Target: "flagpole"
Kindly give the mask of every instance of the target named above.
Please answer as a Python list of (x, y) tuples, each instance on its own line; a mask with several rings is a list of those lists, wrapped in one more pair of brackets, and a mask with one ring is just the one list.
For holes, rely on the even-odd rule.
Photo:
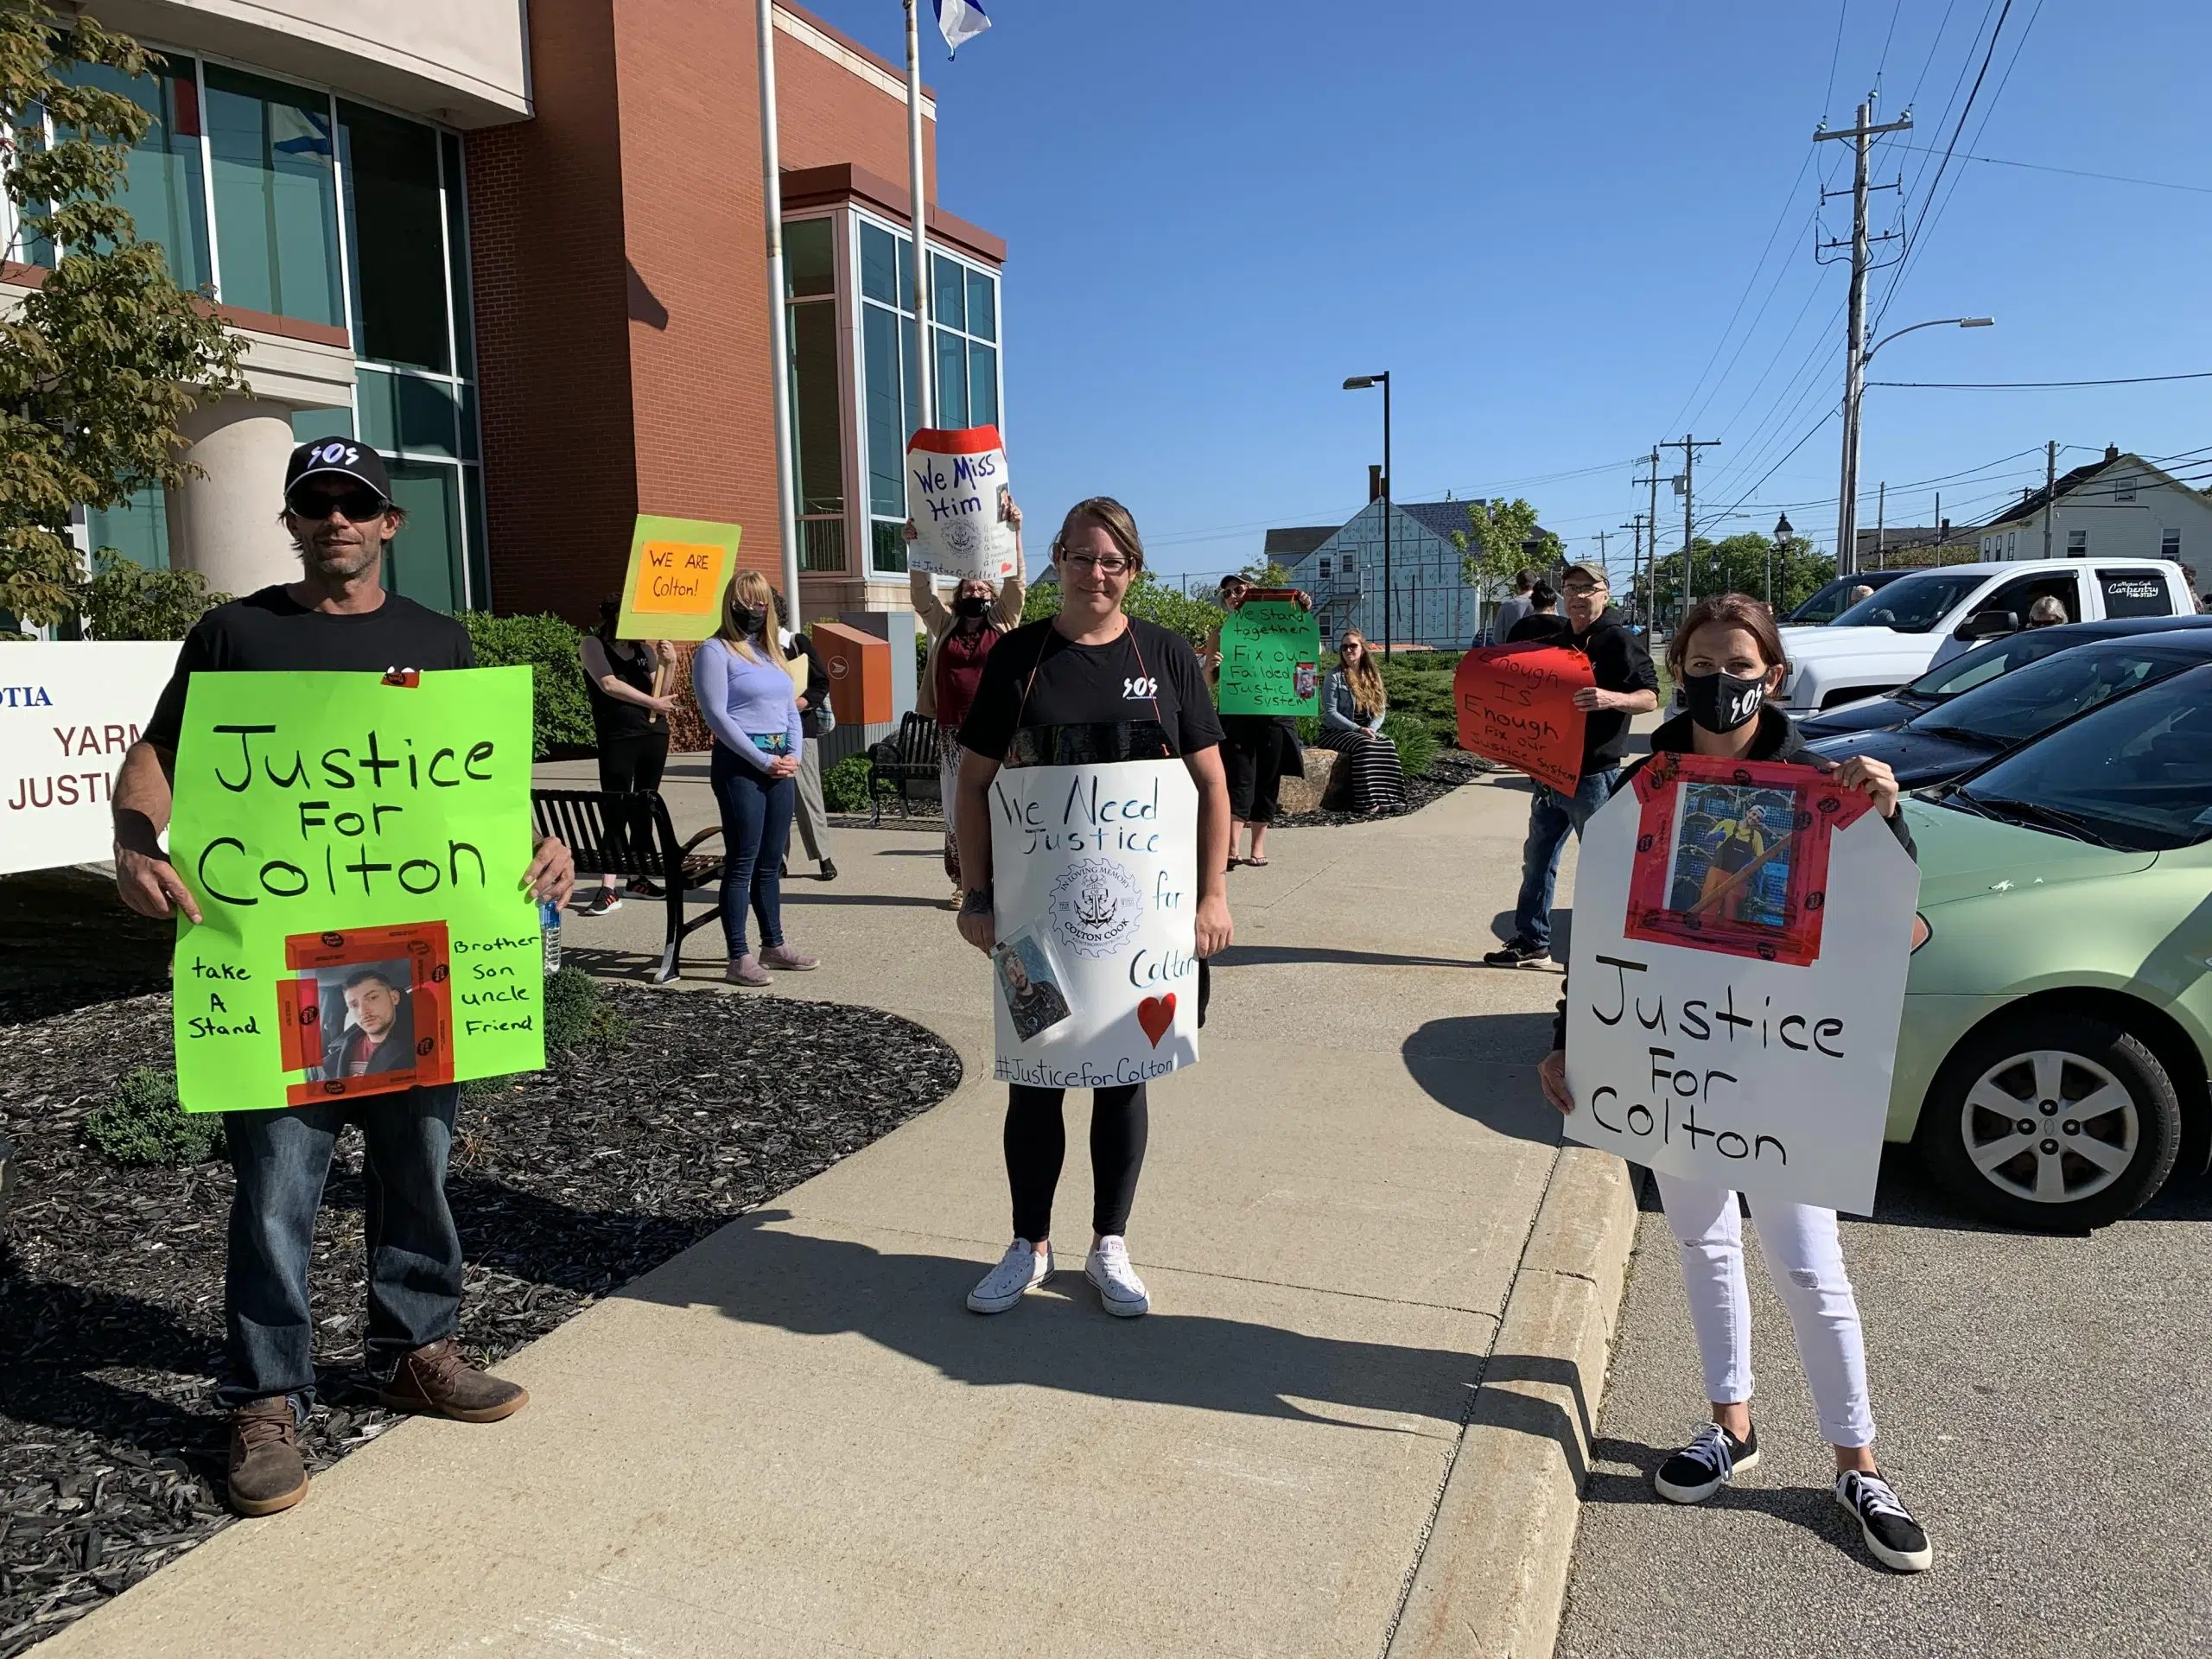
[(906, 30), (912, 251), (917, 361), (918, 423), (923, 428), (935, 427), (934, 347), (930, 328), (931, 317), (918, 15), (918, 0), (904, 0)]
[(782, 213), (773, 37), (772, 0), (758, 0), (759, 69), (768, 288), (771, 310), (771, 363), (783, 584), (790, 627), (796, 632), (803, 626), (799, 579), (799, 556), (792, 445), (787, 301), (781, 222)]

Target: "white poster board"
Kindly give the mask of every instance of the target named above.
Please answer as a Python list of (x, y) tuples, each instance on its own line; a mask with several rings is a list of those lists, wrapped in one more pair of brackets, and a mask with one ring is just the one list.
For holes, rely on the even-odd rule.
[(995, 425), (954, 429), (919, 429), (910, 441), (906, 458), (907, 508), (918, 538), (908, 546), (910, 569), (958, 578), (1001, 582), (1016, 572), (1019, 557), (1014, 528), (1000, 516), (1008, 486), (1005, 447)]
[(1675, 1176), (1763, 1196), (1867, 1215), (1873, 1207), (1918, 888), (1916, 868), (1879, 815), (1801, 766), (1738, 766), (1736, 786), (1685, 777), (1649, 788), (1643, 772), (1589, 822), (1576, 874), (1567, 1002), (1567, 1082), (1576, 1107), (1565, 1123), (1569, 1137)]
[(992, 956), (996, 1077), (1001, 1081), (1056, 1088), (1097, 1088), (1140, 1083), (1196, 1062), (1198, 1011), (1195, 918), (1198, 899), (1198, 794), (1182, 760), (1170, 760), (1001, 769), (989, 794), (997, 945)]
[(103, 861), (112, 855), (111, 786), (125, 750), (137, 740), (175, 665), (180, 642), (32, 642), (0, 645), (0, 874)]

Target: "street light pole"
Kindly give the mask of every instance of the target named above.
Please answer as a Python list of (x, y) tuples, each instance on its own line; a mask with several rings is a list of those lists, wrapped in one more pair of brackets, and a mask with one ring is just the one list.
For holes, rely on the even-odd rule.
[[(1773, 533), (1773, 540), (1769, 552), (1766, 577), (1766, 601), (1770, 611), (1774, 602), (1773, 582), (1773, 569), (1777, 556), (1786, 559), (1787, 540), (1795, 532), (1784, 512), (1779, 517)], [(1784, 570), (1786, 581), (1786, 562)]]
[(1379, 384), (1383, 391), (1383, 437), (1385, 455), (1382, 470), (1383, 583), (1384, 587), (1383, 651), (1387, 660), (1393, 656), (1393, 631), (1392, 542), (1391, 531), (1393, 480), (1392, 476), (1390, 375), (1387, 371), (1373, 374), (1347, 378), (1343, 384), (1343, 390), (1365, 390)]
[(1838, 575), (1856, 574), (1859, 568), (1856, 546), (1856, 484), (1860, 449), (1860, 421), (1866, 367), (1881, 347), (1904, 334), (1931, 327), (1985, 327), (1994, 325), (1993, 317), (1963, 317), (1922, 321), (1892, 332), (1863, 351), (1857, 352), (1847, 380), (1844, 412), (1843, 471), (1839, 512)]

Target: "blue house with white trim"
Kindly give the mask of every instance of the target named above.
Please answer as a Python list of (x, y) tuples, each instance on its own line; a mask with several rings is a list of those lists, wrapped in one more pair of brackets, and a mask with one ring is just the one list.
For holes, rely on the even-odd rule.
[[(1489, 608), (1463, 579), (1461, 550), (1452, 536), (1468, 530), (1467, 501), (1447, 500), (1390, 504), (1390, 636), (1396, 645), (1462, 651), (1469, 645)], [(1288, 569), (1295, 586), (1313, 594), (1326, 649), (1332, 649), (1344, 630), (1355, 626), (1378, 648), (1384, 644), (1383, 502), (1378, 499), (1295, 557), (1286, 557), (1271, 531), (1268, 550)]]

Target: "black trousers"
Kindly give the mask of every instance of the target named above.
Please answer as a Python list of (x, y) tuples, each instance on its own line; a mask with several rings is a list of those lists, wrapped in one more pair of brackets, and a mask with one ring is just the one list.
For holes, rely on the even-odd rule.
[(1239, 821), (1265, 823), (1274, 821), (1279, 809), (1280, 783), (1288, 735), (1276, 716), (1233, 714), (1221, 717), (1224, 734), (1223, 757), (1232, 817)]
[[(627, 793), (656, 791), (659, 786), (669, 747), (669, 733), (665, 729), (634, 735), (599, 740), (598, 767), (601, 791), (609, 793)], [(635, 836), (640, 848), (651, 848), (652, 826), (645, 813), (624, 814), (624, 822), (610, 821), (607, 827), (608, 852), (619, 860), (628, 852), (627, 838)]]
[[(1052, 1204), (1065, 1153), (1063, 1090), (1015, 1084), (1011, 1086), (1003, 1140), (1013, 1204), (1014, 1235), (1033, 1243), (1051, 1237)], [(1094, 1179), (1093, 1229), (1103, 1236), (1125, 1233), (1149, 1135), (1146, 1086), (1138, 1084), (1095, 1090), (1089, 1139)]]

